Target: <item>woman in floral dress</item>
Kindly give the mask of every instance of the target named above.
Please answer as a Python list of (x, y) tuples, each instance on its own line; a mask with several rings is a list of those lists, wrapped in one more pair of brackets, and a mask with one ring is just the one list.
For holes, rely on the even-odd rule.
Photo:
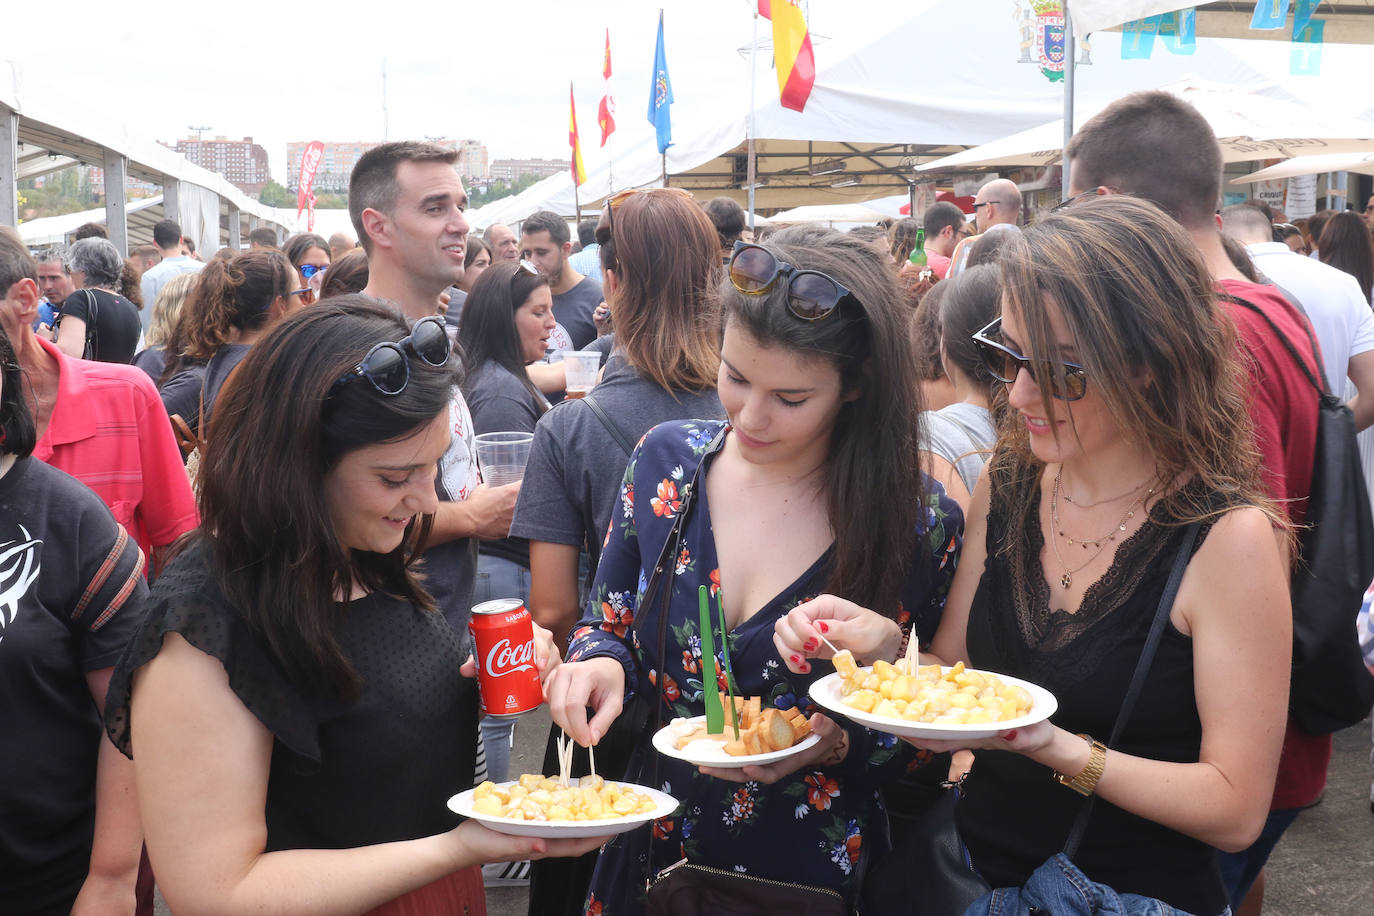
[[(718, 392), (730, 420), (669, 422), (650, 430), (629, 461), (587, 611), (548, 690), (554, 720), (581, 744), (595, 744), (633, 695), (663, 696), (662, 719), (704, 714), (704, 691), (724, 686), (722, 658), (702, 658), (697, 592), (701, 584), (722, 601), (734, 677), (741, 693), (782, 709), (797, 705), (809, 714), (820, 743), (771, 766), (702, 770), (651, 751), (652, 719), (626, 776), (633, 782), (656, 784), (684, 803), (673, 815), (615, 840), (601, 855), (587, 903), (588, 914), (642, 913), (646, 878), (682, 859), (766, 878), (829, 888), (852, 900), (864, 839), (885, 834), (875, 787), (904, 763), (895, 739), (836, 723), (815, 712), (806, 690), (831, 668), (823, 662), (792, 675), (777, 654), (772, 624), (798, 604), (824, 591), (867, 596), (888, 615), (929, 637), (938, 622), (959, 546), (962, 520), (958, 507), (918, 469), (919, 390), (900, 297), (890, 270), (872, 247), (828, 230), (794, 229), (774, 235), (767, 246), (736, 245), (723, 295), (724, 327)], [(702, 470), (673, 571), (663, 659), (656, 658), (662, 597), (639, 604), (698, 465)]]

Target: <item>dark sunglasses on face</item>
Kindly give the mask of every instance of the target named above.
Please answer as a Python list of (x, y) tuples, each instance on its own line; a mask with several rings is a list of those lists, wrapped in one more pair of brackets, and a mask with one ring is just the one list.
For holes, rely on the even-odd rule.
[(852, 295), (848, 289), (823, 272), (809, 270), (800, 270), (776, 257), (766, 249), (754, 244), (736, 241), (728, 266), (728, 274), (735, 289), (746, 295), (762, 295), (771, 290), (781, 276), (786, 280), (786, 302), (788, 310), (797, 318), (808, 321), (820, 320), (832, 314), (842, 299)]
[(324, 273), (327, 269), (329, 265), (320, 266), (308, 264), (303, 264), (298, 268), (300, 273), (306, 280), (310, 280), (318, 273)]
[(1025, 369), (1037, 385), (1057, 399), (1071, 401), (1081, 399), (1086, 392), (1087, 372), (1082, 366), (1068, 362), (1050, 362), (1050, 377), (1047, 381), (1039, 378), (1032, 360), (1014, 351), (999, 340), (992, 339), (1001, 336), (1002, 319), (998, 317), (972, 336), (985, 367), (995, 379), (1009, 385), (1014, 383), (1020, 370)]
[(434, 367), (443, 367), (449, 358), (451, 347), (443, 319), (436, 316), (428, 316), (415, 322), (409, 335), (399, 341), (384, 341), (373, 346), (359, 364), (335, 382), (336, 387), (355, 377), (364, 377), (383, 395), (394, 396), (404, 391), (409, 382), (410, 366), (406, 352), (407, 348), (425, 363)]

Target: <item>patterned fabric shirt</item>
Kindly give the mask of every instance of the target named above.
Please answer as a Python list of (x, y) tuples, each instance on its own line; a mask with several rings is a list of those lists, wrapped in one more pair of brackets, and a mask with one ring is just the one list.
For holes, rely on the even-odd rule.
[[(596, 867), (586, 912), (606, 916), (641, 912), (645, 870), (657, 871), (685, 857), (694, 862), (853, 893), (852, 883), (868, 823), (881, 814), (876, 791), (881, 779), (897, 776), (906, 758), (896, 737), (849, 726), (851, 746), (845, 761), (835, 767), (806, 767), (772, 785), (728, 782), (705, 776), (687, 762), (655, 757), (646, 734), (626, 773), (629, 782), (657, 785), (683, 803), (676, 813), (652, 825), (652, 861), (646, 864), (650, 827), (619, 836), (603, 850)], [(630, 693), (658, 694), (658, 678), (663, 677), (664, 718), (702, 716), (704, 689), (723, 689), (723, 660), (702, 658), (697, 593), (699, 584), (719, 592), (720, 576), (705, 485), (700, 483), (685, 528), (671, 589), (665, 659), (656, 659), (659, 598), (639, 616), (638, 608), (652, 568), (682, 505), (682, 492), (725, 422), (694, 420), (663, 423), (650, 431), (635, 450), (626, 469), (617, 510), (613, 514), (586, 615), (572, 635), (569, 661), (609, 655), (624, 664)], [(728, 634), (733, 673), (740, 692), (782, 709), (796, 706), (809, 714), (818, 710), (806, 695), (810, 683), (833, 670), (827, 662), (816, 662), (810, 675), (792, 675), (779, 659), (772, 641), (774, 621), (823, 589), (832, 563), (833, 546), (790, 586)], [(927, 639), (938, 624), (962, 540), (962, 513), (934, 481), (928, 481), (923, 514), (913, 539), (908, 581), (901, 594), (901, 618), (912, 618)]]

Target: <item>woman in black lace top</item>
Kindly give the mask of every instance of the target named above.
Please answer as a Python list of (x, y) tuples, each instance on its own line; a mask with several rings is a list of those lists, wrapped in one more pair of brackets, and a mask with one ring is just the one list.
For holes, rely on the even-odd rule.
[[(583, 853), (597, 841), (544, 841), (498, 835), (448, 812), (446, 799), (470, 785), (475, 734), (464, 729), (460, 639), (437, 610), (415, 565), (436, 506), (435, 465), (450, 443), (449, 401), (458, 375), (441, 319), (423, 319), (412, 326), (380, 302), (358, 295), (338, 297), (293, 315), (254, 347), (218, 402), (201, 474), (201, 529), (157, 581), (146, 622), (131, 641), (111, 681), (106, 707), (110, 736), (126, 754), (132, 752), (149, 857), (163, 894), (175, 912), (363, 913), (421, 887), (430, 907), (405, 912), (459, 912), (434, 900), (453, 891), (438, 881), (478, 862)], [(547, 632), (542, 633), (540, 666), (558, 663)]]
[[(1284, 555), (1288, 533), (1263, 497), (1231, 321), (1217, 308), (1209, 275), (1189, 236), (1152, 204), (1121, 197), (1098, 197), (1046, 219), (1006, 246), (1003, 316), (977, 335), (991, 371), (1006, 382), (1009, 411), (994, 456), (973, 494), (964, 551), (932, 653), (949, 665), (958, 660), (1043, 684), (1058, 697), (1054, 720), (973, 743), (978, 754), (958, 810), (958, 824), (976, 867), (993, 887), (1021, 885), (1039, 864), (1062, 848), (1086, 793), (1100, 796), (1075, 862), (1090, 878), (1124, 892), (1154, 896), (1190, 913), (1220, 914), (1228, 907), (1213, 849), (1245, 849), (1259, 833), (1271, 796), (1284, 725), (1291, 625)], [(801, 653), (822, 622), (830, 639), (870, 658), (883, 645), (891, 658), (901, 637), (893, 624), (861, 608), (827, 596), (793, 612), (777, 629), (783, 658)], [(1203, 526), (1140, 700), (1115, 750), (1102, 751), (1138, 656), (1185, 526), (1197, 520)], [(923, 742), (938, 751), (961, 745)]]

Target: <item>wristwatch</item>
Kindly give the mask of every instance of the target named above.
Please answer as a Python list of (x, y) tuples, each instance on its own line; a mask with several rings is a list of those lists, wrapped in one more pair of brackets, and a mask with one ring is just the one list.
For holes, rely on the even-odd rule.
[(1085, 733), (1077, 735), (1090, 745), (1090, 755), (1088, 763), (1077, 775), (1071, 777), (1056, 771), (1053, 774), (1055, 780), (1084, 796), (1092, 795), (1104, 769), (1106, 754), (1106, 747)]

